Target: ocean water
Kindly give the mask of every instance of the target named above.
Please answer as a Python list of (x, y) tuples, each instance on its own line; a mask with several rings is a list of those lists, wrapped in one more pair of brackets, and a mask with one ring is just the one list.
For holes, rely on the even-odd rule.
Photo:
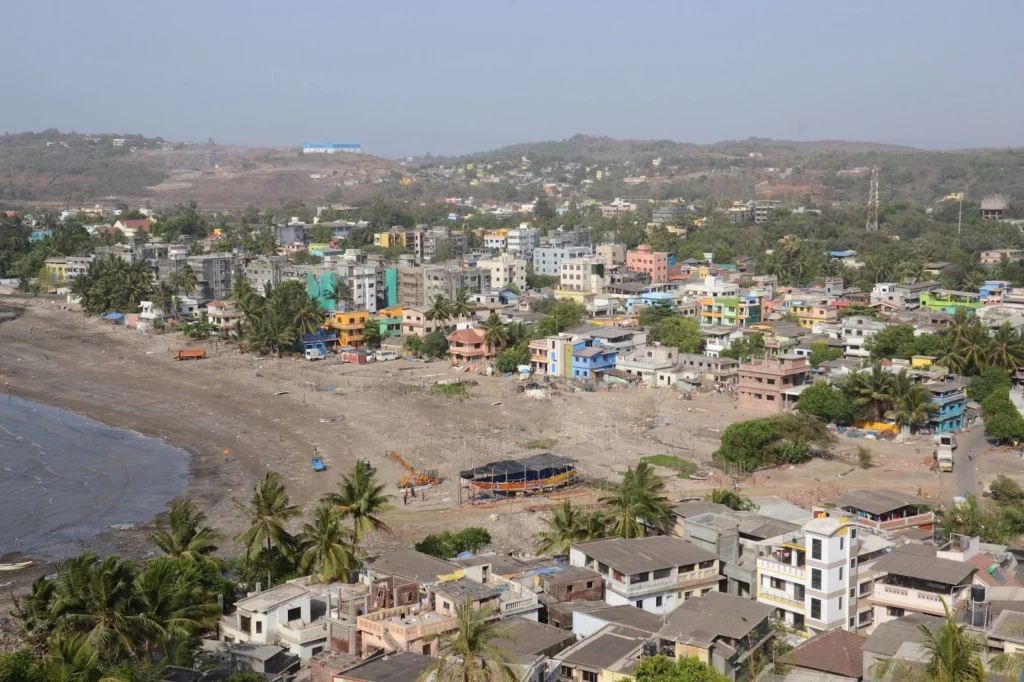
[(98, 534), (114, 526), (149, 520), (153, 514), (166, 510), (168, 502), (184, 490), (188, 481), (189, 453), (131, 431), (112, 428), (85, 417), (45, 405), (0, 395), (0, 554), (19, 552), (62, 558), (95, 547), (90, 543)]

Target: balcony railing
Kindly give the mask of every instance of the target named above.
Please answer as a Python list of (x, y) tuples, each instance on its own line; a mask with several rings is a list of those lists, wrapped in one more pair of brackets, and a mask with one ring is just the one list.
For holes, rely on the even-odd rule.
[(966, 594), (966, 588), (951, 595), (925, 591), (882, 583), (876, 583), (873, 593), (867, 597), (872, 602), (889, 606), (893, 606), (919, 612), (931, 613), (935, 615), (943, 615), (945, 611), (943, 600), (950, 608), (955, 610)]
[(758, 556), (757, 563), (758, 568), (787, 576), (802, 581), (806, 580), (806, 569), (802, 566), (796, 566)]
[(305, 644), (309, 642), (327, 638), (327, 624), (312, 625), (294, 628), (289, 625), (282, 624), (278, 628), (278, 636), (283, 639), (296, 644)]
[(784, 591), (764, 586), (758, 588), (758, 599), (763, 598), (772, 603), (780, 605), (789, 610), (801, 613), (805, 613), (805, 606), (804, 601), (796, 598), (791, 594)]

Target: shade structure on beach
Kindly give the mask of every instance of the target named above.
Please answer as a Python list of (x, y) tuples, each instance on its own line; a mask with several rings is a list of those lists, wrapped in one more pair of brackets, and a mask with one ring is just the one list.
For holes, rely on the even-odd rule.
[(109, 313), (103, 316), (103, 319), (108, 320), (118, 320), (122, 319), (126, 316), (122, 313), (112, 312), (114, 313)]

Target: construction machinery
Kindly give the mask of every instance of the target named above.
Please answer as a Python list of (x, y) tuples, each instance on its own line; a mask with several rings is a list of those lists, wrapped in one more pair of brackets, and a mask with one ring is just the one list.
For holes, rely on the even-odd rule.
[(387, 456), (398, 464), (407, 472), (399, 481), (398, 487), (403, 489), (427, 487), (441, 483), (441, 479), (436, 469), (430, 469), (423, 472), (418, 472), (409, 464), (395, 451), (388, 451)]

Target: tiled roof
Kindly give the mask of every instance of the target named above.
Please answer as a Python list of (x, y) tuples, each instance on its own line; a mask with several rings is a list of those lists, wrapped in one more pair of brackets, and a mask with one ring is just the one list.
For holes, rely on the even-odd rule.
[(867, 638), (844, 630), (836, 629), (810, 639), (778, 659), (779, 663), (821, 672), (858, 679), (863, 675), (863, 646)]

